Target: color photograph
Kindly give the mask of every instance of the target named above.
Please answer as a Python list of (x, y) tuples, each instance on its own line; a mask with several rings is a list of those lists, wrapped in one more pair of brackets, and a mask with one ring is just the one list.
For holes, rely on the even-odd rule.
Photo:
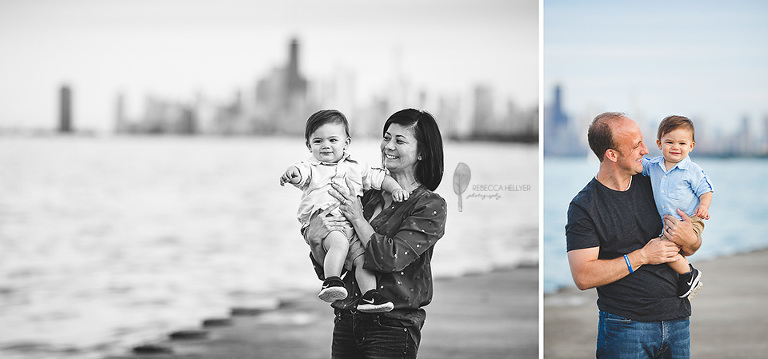
[(760, 332), (768, 325), (765, 301), (768, 284), (763, 274), (768, 268), (768, 224), (762, 219), (768, 212), (768, 204), (759, 189), (768, 172), (768, 49), (764, 45), (768, 40), (768, 5), (755, 1), (719, 2), (715, 1), (649, 2), (609, 1), (574, 2), (543, 0), (543, 176), (542, 230), (543, 358), (641, 357), (654, 358), (727, 358), (763, 356), (768, 346)]

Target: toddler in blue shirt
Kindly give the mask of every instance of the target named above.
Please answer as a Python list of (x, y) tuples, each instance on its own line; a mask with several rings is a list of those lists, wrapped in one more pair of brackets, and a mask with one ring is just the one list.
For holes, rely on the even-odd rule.
[[(677, 208), (690, 216), (694, 231), (700, 235), (704, 227), (703, 219), (710, 219), (709, 210), (712, 199), (713, 189), (708, 177), (700, 166), (690, 160), (689, 155), (695, 145), (694, 135), (695, 129), (691, 120), (682, 116), (668, 116), (659, 125), (657, 135), (657, 144), (663, 155), (652, 159), (643, 159), (644, 176), (650, 176), (656, 205), (662, 220), (665, 215), (672, 215), (681, 219), (677, 212)], [(679, 259), (667, 264), (679, 274), (678, 293), (679, 297), (692, 299), (700, 289), (702, 285), (701, 279), (702, 273), (693, 267), (684, 256), (678, 255)], [(662, 239), (666, 239), (662, 231)]]

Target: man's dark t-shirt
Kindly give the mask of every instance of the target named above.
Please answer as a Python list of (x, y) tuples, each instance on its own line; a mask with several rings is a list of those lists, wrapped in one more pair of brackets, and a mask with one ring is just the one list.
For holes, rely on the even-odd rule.
[[(641, 248), (654, 237), (658, 237), (663, 228), (654, 201), (649, 178), (639, 175), (633, 176), (630, 188), (626, 191), (616, 191), (606, 187), (594, 178), (573, 198), (568, 210), (568, 221), (566, 228), (567, 251), (573, 250), (600, 247), (598, 259), (613, 259)], [(690, 302), (677, 296), (677, 284), (678, 274), (666, 264), (659, 265), (644, 265), (631, 274), (617, 281), (597, 288), (599, 309), (623, 317), (640, 321), (652, 321), (671, 320), (690, 316), (691, 312)]]

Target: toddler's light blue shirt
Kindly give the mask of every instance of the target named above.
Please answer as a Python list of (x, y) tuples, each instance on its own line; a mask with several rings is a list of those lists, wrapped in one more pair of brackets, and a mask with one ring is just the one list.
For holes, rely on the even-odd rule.
[(714, 190), (708, 177), (700, 166), (692, 161), (687, 157), (666, 172), (663, 155), (652, 159), (643, 158), (643, 175), (650, 176), (654, 197), (658, 211), (662, 219), (665, 214), (673, 215), (680, 220), (676, 210), (679, 208), (689, 216), (692, 216), (699, 204), (699, 197), (703, 194)]

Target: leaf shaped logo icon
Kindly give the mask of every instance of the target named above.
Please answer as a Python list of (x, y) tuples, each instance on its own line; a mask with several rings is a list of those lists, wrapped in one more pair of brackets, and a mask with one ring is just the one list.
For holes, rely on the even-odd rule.
[(471, 172), (469, 166), (462, 162), (459, 162), (454, 172), (453, 185), (454, 192), (458, 195), (458, 209), (461, 213), (462, 209), (462, 195), (468, 187), (470, 180), (471, 176)]

